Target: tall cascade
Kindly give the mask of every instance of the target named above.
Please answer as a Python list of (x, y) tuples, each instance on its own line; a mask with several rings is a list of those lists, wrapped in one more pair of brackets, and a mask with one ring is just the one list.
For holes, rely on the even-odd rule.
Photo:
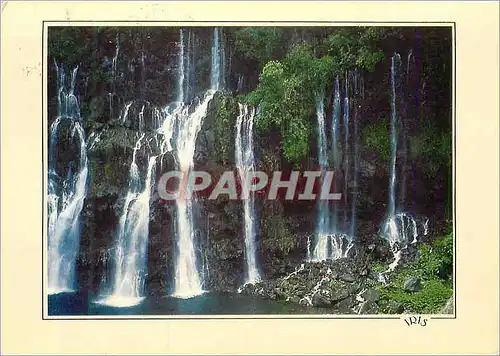
[(180, 29), (180, 44), (178, 70), (178, 97), (177, 101), (180, 103), (184, 102), (185, 84), (185, 66), (184, 62), (185, 56), (185, 50), (184, 29)]
[(120, 50), (120, 38), (118, 32), (115, 39), (115, 54), (112, 59), (111, 64), (111, 85), (108, 93), (109, 101), (109, 111), (111, 115), (113, 115), (114, 109), (114, 98), (116, 95), (116, 81), (119, 76), (118, 69), (118, 58)]
[(177, 67), (177, 102), (179, 103), (190, 102), (193, 95), (195, 84), (195, 64), (194, 66), (195, 58), (194, 56), (195, 52), (195, 37), (194, 32), (188, 28), (186, 29), (180, 29), (178, 62)]
[[(58, 116), (50, 128), (48, 174), (48, 294), (54, 294), (73, 291), (75, 287), (75, 263), (79, 247), (80, 231), (80, 223), (79, 219), (87, 191), (88, 163), (84, 130), (81, 125), (81, 120), (78, 100), (74, 92), (78, 67), (73, 70), (71, 74), (69, 89), (67, 88), (66, 75), (63, 66), (58, 67), (56, 62), (58, 82)], [(76, 151), (73, 160), (64, 163), (68, 166), (67, 172), (61, 174), (56, 168), (56, 162), (60, 135), (70, 138), (71, 150)], [(64, 146), (63, 151), (69, 148)]]
[[(175, 271), (175, 283), (173, 295), (177, 297), (188, 298), (202, 294), (202, 281), (198, 267), (197, 250), (195, 244), (195, 229), (193, 215), (193, 196), (181, 196), (176, 199), (177, 242), (176, 247), (177, 253)], [(191, 191), (192, 181), (184, 179), (191, 172), (194, 165), (194, 157), (196, 138), (201, 128), (202, 122), (207, 113), (208, 105), (215, 93), (213, 90), (209, 90), (204, 96), (200, 103), (195, 107), (193, 112), (189, 114), (189, 106), (185, 105), (181, 105), (171, 116), (175, 121), (177, 130), (174, 139), (174, 145), (176, 149), (178, 168), (184, 175), (182, 184), (184, 192)]]
[(397, 94), (397, 84), (401, 84), (396, 82), (399, 74), (395, 72), (401, 69), (401, 59), (399, 54), (395, 54), (391, 59), (391, 72), (390, 76), (391, 80), (390, 84), (391, 86), (391, 93), (390, 97), (391, 101), (391, 114), (390, 118), (391, 144), (390, 169), (389, 187), (388, 208), (387, 216), (392, 218), (395, 214), (396, 176), (396, 166), (397, 152), (398, 136), (397, 125), (398, 121)]
[(154, 181), (156, 162), (156, 156), (149, 156), (146, 177), (141, 180), (140, 170), (137, 164), (137, 155), (143, 146), (145, 138), (145, 133), (140, 133), (133, 152), (132, 162), (130, 166), (129, 184), (122, 213), (120, 217), (115, 245), (112, 251), (113, 273), (111, 281), (112, 285), (110, 294), (98, 303), (116, 306), (132, 306), (140, 303), (144, 296), (145, 279), (147, 274), (147, 252), (149, 233), (149, 222), (150, 198)]
[(239, 114), (237, 118), (236, 127), (235, 159), (242, 186), (242, 195), (244, 207), (244, 224), (245, 246), (246, 273), (245, 284), (258, 282), (261, 279), (257, 259), (255, 222), (254, 199), (253, 192), (249, 192), (249, 185), (251, 182), (247, 179), (247, 175), (255, 171), (255, 165), (253, 139), (253, 129), (255, 112), (254, 108), (249, 109), (247, 105), (239, 104)]
[[(312, 261), (322, 261), (328, 259), (335, 259), (346, 257), (353, 246), (353, 242), (355, 234), (356, 212), (356, 197), (358, 154), (358, 125), (357, 120), (359, 120), (356, 109), (353, 121), (350, 114), (351, 98), (349, 83), (352, 76), (355, 83), (355, 95), (358, 88), (356, 82), (360, 80), (360, 75), (346, 72), (345, 79), (345, 94), (342, 101), (342, 96), (339, 76), (336, 76), (333, 89), (331, 127), (328, 131), (324, 103), (324, 96), (318, 96), (316, 104), (316, 112), (318, 136), (318, 162), (324, 179), (326, 171), (334, 171), (333, 182), (335, 189), (339, 187), (337, 175), (342, 171), (344, 175), (343, 191), (342, 195), (344, 203), (343, 225), (339, 224), (338, 209), (337, 202), (330, 203), (322, 200), (318, 200), (317, 207), (317, 221), (314, 246), (312, 248), (308, 242), (307, 260)], [(355, 132), (350, 132), (351, 121)], [(349, 197), (351, 197), (350, 206), (349, 211)], [(331, 142), (331, 152), (328, 150)], [(327, 139), (330, 132), (330, 141)], [(350, 186), (351, 178), (353, 186)], [(340, 137), (343, 132), (343, 139)]]
[[(313, 260), (325, 260), (329, 257), (328, 244), (331, 232), (330, 228), (329, 219), (330, 212), (328, 202), (320, 199), (318, 202), (318, 211), (316, 233), (316, 242), (312, 254), (309, 258)], [(318, 95), (316, 103), (316, 113), (318, 128), (318, 159), (322, 176), (325, 177), (325, 172), (329, 169), (326, 132), (325, 124), (324, 101), (324, 95)]]
[[(394, 261), (390, 264), (389, 268), (386, 272), (392, 271), (398, 265), (403, 250), (407, 248), (409, 244), (416, 243), (421, 232), (424, 236), (429, 233), (428, 219), (418, 219), (411, 214), (403, 211), (403, 206), (396, 207), (396, 202), (398, 179), (398, 168), (397, 164), (398, 152), (398, 143), (401, 139), (399, 134), (401, 131), (402, 119), (400, 111), (403, 93), (402, 87), (403, 65), (400, 55), (396, 53), (391, 57), (390, 78), (390, 98), (391, 110), (390, 121), (391, 143), (390, 170), (388, 197), (388, 205), (386, 218), (381, 231), (382, 235), (389, 243), (394, 256)], [(399, 191), (404, 191), (400, 183)], [(411, 59), (411, 54), (407, 57)]]
[[(114, 239), (113, 245), (109, 251), (112, 270), (109, 271), (109, 275), (101, 297), (96, 303), (119, 307), (127, 307), (139, 304), (145, 298), (145, 285), (147, 274), (147, 256), (149, 240), (150, 199), (155, 184), (156, 168), (158, 154), (163, 154), (173, 149), (170, 145), (162, 144), (157, 153), (153, 154), (153, 147), (160, 146), (156, 134), (161, 134), (165, 137), (170, 137), (172, 133), (172, 128), (165, 124), (167, 114), (149, 102), (142, 100), (134, 100), (124, 104), (118, 121), (122, 123), (130, 122), (137, 129), (136, 140), (132, 155), (132, 159), (129, 170), (128, 186)], [(117, 50), (115, 59), (118, 53), (119, 46), (117, 37)], [(113, 58), (113, 63), (117, 62)]]
[[(339, 136), (341, 113), (342, 108), (340, 88), (340, 80), (338, 74), (335, 79), (333, 95), (333, 105), (331, 125), (332, 156), (332, 166), (334, 171), (334, 187), (338, 187), (336, 183), (338, 181), (336, 173), (340, 171), (341, 155), (341, 143), (339, 140)], [(337, 213), (338, 207), (336, 203), (334, 203), (332, 209), (332, 231), (338, 231), (338, 227), (337, 220), (338, 220)]]
[(224, 66), (225, 62), (225, 53), (222, 36), (222, 32), (220, 28), (216, 27), (214, 29), (212, 47), (211, 51), (212, 55), (211, 60), (211, 89), (216, 90), (222, 89), (225, 85), (225, 70)]
[[(193, 108), (183, 102), (185, 98), (185, 87), (184, 83), (185, 73), (192, 73), (192, 68), (186, 68), (184, 57), (190, 58), (190, 53), (181, 52), (179, 68), (183, 73), (179, 73), (178, 98), (178, 104), (169, 115), (168, 120), (172, 120), (175, 131), (173, 138), (177, 159), (178, 169), (184, 174), (181, 183), (184, 192), (190, 192), (193, 182), (185, 179), (192, 170), (194, 165), (194, 158), (196, 139), (208, 110), (208, 105), (218, 89), (222, 88), (221, 80), (222, 74), (221, 70), (223, 52), (221, 48), (220, 30), (215, 28), (212, 48), (211, 75), (211, 88), (207, 90), (202, 99)], [(193, 297), (203, 293), (203, 282), (199, 267), (199, 259), (195, 233), (195, 224), (193, 214), (193, 206), (196, 198), (190, 194), (181, 194), (176, 200), (176, 254), (173, 296), (183, 298)], [(184, 49), (184, 33), (181, 29), (181, 42)]]

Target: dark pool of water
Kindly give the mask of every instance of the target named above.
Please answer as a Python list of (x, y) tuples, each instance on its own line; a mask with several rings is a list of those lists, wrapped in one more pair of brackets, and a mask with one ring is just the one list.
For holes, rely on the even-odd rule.
[(146, 297), (140, 304), (130, 307), (113, 307), (96, 303), (99, 297), (83, 293), (63, 293), (48, 296), (48, 316), (74, 316), (97, 315), (232, 315), (295, 314), (328, 314), (332, 312), (325, 309), (305, 307), (296, 303), (269, 300), (238, 294), (208, 293), (188, 299), (180, 299), (167, 296), (163, 297)]

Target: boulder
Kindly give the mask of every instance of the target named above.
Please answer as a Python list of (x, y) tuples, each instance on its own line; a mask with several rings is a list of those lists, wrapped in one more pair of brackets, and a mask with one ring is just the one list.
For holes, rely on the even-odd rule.
[(359, 310), (359, 314), (378, 314), (378, 313), (380, 309), (378, 305), (378, 304), (373, 301), (367, 301), (363, 303), (362, 303)]
[(365, 301), (376, 302), (378, 302), (380, 299), (381, 295), (380, 291), (379, 291), (375, 289), (368, 289), (362, 293), (361, 296)]
[(404, 284), (404, 290), (408, 292), (416, 292), (422, 289), (421, 281), (419, 278), (413, 277), (409, 277)]

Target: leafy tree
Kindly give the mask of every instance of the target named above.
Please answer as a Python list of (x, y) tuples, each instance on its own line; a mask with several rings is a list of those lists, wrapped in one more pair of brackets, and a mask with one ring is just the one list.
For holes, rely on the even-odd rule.
[(262, 66), (267, 62), (274, 59), (277, 59), (279, 55), (283, 50), (284, 28), (268, 27), (245, 27), (243, 28), (238, 28), (234, 33), (234, 44), (236, 53), (237, 53), (247, 59), (256, 61)]
[(310, 118), (313, 111), (316, 100), (323, 90), (327, 79), (331, 74), (332, 61), (331, 57), (326, 56), (318, 59), (314, 57), (310, 46), (304, 45), (298, 45), (281, 61), (271, 61), (266, 64), (262, 71), (259, 84), (255, 91), (249, 94), (248, 100), (255, 105), (260, 106), (256, 124), (258, 129), (264, 132), (275, 126), (280, 128), (284, 155), (291, 162), (299, 162), (307, 157), (312, 129)]
[(373, 71), (376, 64), (380, 61), (384, 59), (384, 53), (378, 46), (379, 42), (386, 36), (386, 32), (383, 28), (372, 27), (362, 28), (356, 27), (354, 28), (342, 28), (337, 30), (327, 37), (325, 41), (326, 52), (330, 55), (335, 58), (336, 69), (340, 71), (348, 69), (361, 68), (369, 71)]
[[(287, 36), (282, 31), (275, 28), (243, 28), (236, 32), (236, 43), (238, 51), (249, 58), (262, 62), (268, 60), (261, 71), (257, 88), (247, 96), (247, 100), (260, 107), (256, 126), (264, 133), (274, 127), (279, 127), (282, 137), (282, 145), (285, 158), (292, 163), (298, 163), (308, 156), (310, 138), (313, 132), (312, 116), (317, 101), (323, 98), (325, 87), (332, 82), (335, 75), (349, 69), (357, 68), (372, 71), (377, 63), (384, 58), (383, 51), (376, 46), (387, 37), (387, 30), (380, 28), (331, 28), (315, 29), (309, 38), (311, 43), (301, 43), (290, 48), (280, 60), (276, 60), (276, 42), (285, 41)], [(283, 48), (282, 44), (277, 47)]]

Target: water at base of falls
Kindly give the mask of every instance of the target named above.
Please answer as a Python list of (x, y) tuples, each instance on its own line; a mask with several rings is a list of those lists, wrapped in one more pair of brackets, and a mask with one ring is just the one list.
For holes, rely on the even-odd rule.
[(146, 297), (130, 297), (115, 295), (111, 295), (109, 296), (104, 298), (95, 300), (94, 303), (112, 307), (122, 308), (125, 307), (132, 307), (140, 304), (145, 298)]
[(171, 315), (186, 316), (233, 315), (237, 318), (243, 314), (251, 316), (262, 314), (287, 314), (294, 315), (301, 314), (305, 315), (316, 314), (332, 314), (331, 310), (318, 307), (312, 308), (295, 303), (276, 300), (271, 300), (245, 294), (208, 292), (190, 299), (182, 299), (169, 296), (148, 296), (135, 305), (128, 304), (121, 307), (121, 300), (116, 300), (113, 306), (103, 304), (95, 302), (95, 296), (84, 292), (53, 295), (48, 297), (48, 316), (87, 316), (91, 315), (112, 316), (124, 316), (128, 315), (145, 317), (163, 315), (167, 317)]
[(411, 244), (417, 243), (419, 237), (426, 236), (429, 232), (429, 218), (420, 219), (406, 212), (401, 212), (388, 217), (384, 223), (381, 232), (382, 237), (388, 241), (394, 256), (394, 260), (390, 265), (386, 273), (394, 270), (398, 264), (401, 258), (401, 252)]
[(316, 243), (314, 248), (311, 252), (310, 244), (308, 244), (308, 256), (307, 260), (310, 262), (317, 262), (324, 261), (328, 259), (336, 259), (348, 257), (351, 250), (354, 247), (353, 238), (347, 234), (339, 233), (316, 233)]

